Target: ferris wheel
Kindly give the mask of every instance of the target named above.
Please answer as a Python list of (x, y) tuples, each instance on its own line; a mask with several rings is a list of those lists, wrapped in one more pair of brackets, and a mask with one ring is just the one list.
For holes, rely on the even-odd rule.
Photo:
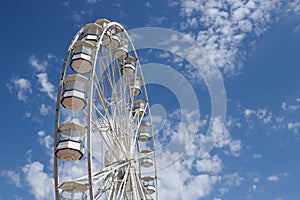
[[(58, 91), (56, 107), (54, 141), (54, 162), (55, 196), (56, 200), (92, 200), (97, 199), (122, 200), (143, 200), (158, 199), (157, 186), (157, 178), (154, 135), (147, 91), (138, 56), (131, 39), (123, 26), (116, 22), (111, 22), (106, 19), (98, 19), (95, 23), (87, 24), (76, 33), (68, 49), (62, 69)], [(80, 166), (83, 173), (80, 177), (66, 176), (66, 167)]]

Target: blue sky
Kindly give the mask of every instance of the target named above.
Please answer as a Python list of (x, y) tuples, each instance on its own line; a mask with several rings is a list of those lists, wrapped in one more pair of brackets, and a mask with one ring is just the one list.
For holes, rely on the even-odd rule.
[[(73, 36), (84, 24), (93, 22), (100, 17), (121, 23), (128, 30), (136, 28), (152, 26), (175, 30), (185, 35), (202, 48), (222, 74), (226, 95), (227, 108), (225, 125), (222, 130), (222, 123), (216, 119), (212, 122), (214, 131), (219, 134), (215, 146), (206, 158), (200, 158), (197, 149), (209, 138), (205, 136), (211, 119), (211, 105), (208, 87), (201, 76), (195, 75), (197, 68), (189, 65), (188, 61), (166, 51), (141, 49), (139, 53), (142, 64), (159, 63), (168, 66), (184, 76), (192, 86), (200, 109), (200, 115), (196, 112), (189, 113), (179, 106), (178, 94), (165, 86), (161, 86), (157, 83), (148, 85), (150, 103), (154, 105), (153, 109), (158, 126), (162, 126), (159, 146), (171, 141), (163, 135), (173, 134), (177, 135), (176, 142), (182, 144), (186, 150), (185, 154), (169, 166), (158, 171), (159, 181), (158, 191), (161, 199), (210, 199), (219, 200), (246, 199), (299, 200), (300, 192), (298, 188), (300, 173), (300, 161), (298, 153), (300, 149), (300, 70), (299, 66), (300, 60), (300, 1), (266, 0), (231, 0), (131, 1), (82, 0), (70, 1), (11, 1), (3, 3), (0, 8), (1, 30), (1, 74), (2, 110), (1, 121), (2, 129), (0, 173), (0, 200), (21, 199), (53, 199), (53, 175), (52, 156), (55, 99), (62, 63), (68, 46)], [(199, 124), (196, 141), (186, 142), (184, 138), (189, 138), (190, 130), (197, 129)], [(175, 156), (173, 151), (162, 153), (158, 159), (163, 163), (165, 158)], [(190, 56), (198, 56), (196, 51), (186, 52)], [(151, 77), (151, 71), (145, 69), (145, 77)], [(180, 117), (177, 110), (181, 110)]]

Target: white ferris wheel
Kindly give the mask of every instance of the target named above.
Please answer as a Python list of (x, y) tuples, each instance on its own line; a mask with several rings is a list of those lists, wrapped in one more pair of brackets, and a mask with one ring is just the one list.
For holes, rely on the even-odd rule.
[[(62, 69), (58, 91), (56, 107), (54, 141), (54, 162), (55, 196), (56, 200), (92, 200), (96, 199), (121, 200), (141, 200), (158, 199), (157, 188), (157, 177), (155, 151), (155, 146), (149, 102), (144, 79), (137, 54), (131, 39), (123, 26), (115, 22), (111, 22), (106, 19), (98, 19), (95, 23), (87, 24), (78, 31), (69, 46)], [(83, 173), (81, 177), (66, 176), (66, 167), (80, 166)]]

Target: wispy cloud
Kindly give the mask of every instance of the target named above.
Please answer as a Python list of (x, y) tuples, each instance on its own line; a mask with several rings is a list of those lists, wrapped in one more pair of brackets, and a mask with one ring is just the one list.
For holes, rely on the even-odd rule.
[(20, 101), (22, 101), (26, 102), (28, 95), (32, 93), (32, 85), (28, 79), (22, 78), (18, 78), (18, 77), (16, 78), (12, 78), (11, 80), (11, 84), (8, 84), (6, 85), (11, 92), (14, 90), (17, 90), (17, 96)]
[(11, 181), (16, 187), (21, 188), (22, 186), (20, 175), (19, 173), (11, 170), (5, 170), (1, 172), (0, 175), (3, 176), (8, 177)]
[(28, 60), (29, 64), (38, 72), (43, 72), (45, 71), (48, 64), (49, 63), (45, 60), (42, 60), (42, 61), (38, 59), (35, 55), (33, 55), (29, 57)]
[(254, 153), (253, 158), (257, 159), (261, 159), (262, 158), (262, 154), (255, 154)]
[(41, 86), (40, 91), (45, 92), (48, 96), (49, 97), (54, 100), (56, 100), (55, 97), (55, 89), (54, 85), (50, 82), (49, 82), (47, 73), (39, 73), (38, 75), (37, 73), (38, 82), (39, 82)]

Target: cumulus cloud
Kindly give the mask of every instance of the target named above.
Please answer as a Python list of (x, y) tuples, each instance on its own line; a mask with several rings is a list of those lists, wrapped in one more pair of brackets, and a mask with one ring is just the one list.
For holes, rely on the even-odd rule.
[(47, 73), (39, 73), (38, 75), (37, 73), (38, 82), (39, 82), (41, 86), (40, 91), (45, 92), (48, 96), (49, 97), (54, 100), (56, 100), (54, 93), (55, 93), (55, 89), (54, 85), (50, 82), (49, 82)]
[[(183, 199), (199, 199), (209, 195), (211, 191), (215, 185), (217, 183), (221, 180), (220, 176), (204, 174), (194, 175), (191, 174), (188, 168), (186, 168), (180, 161), (175, 163), (167, 168), (158, 171), (159, 185), (160, 191), (159, 189), (159, 194), (161, 199), (168, 199), (172, 200)], [(166, 153), (165, 156), (169, 156)]]
[(215, 155), (211, 157), (207, 157), (203, 159), (197, 161), (196, 164), (196, 168), (198, 172), (211, 173), (215, 174), (219, 173), (222, 169), (222, 160), (216, 155)]
[(35, 199), (40, 200), (52, 200), (54, 195), (54, 180), (44, 170), (44, 166), (42, 163), (38, 162), (34, 162), (32, 163), (26, 164), (22, 169), (23, 174), (24, 172), (26, 182), (30, 188), (30, 192), (34, 195)]
[[(239, 156), (239, 153), (242, 147), (241, 145), (241, 141), (239, 140), (234, 140), (231, 135), (229, 129), (232, 124), (230, 120), (225, 123), (224, 127), (223, 124), (220, 119), (220, 117), (215, 117), (217, 118), (212, 119), (211, 124), (212, 122), (212, 131), (210, 135), (206, 135), (200, 134), (200, 146), (201, 146), (205, 147), (201, 150), (208, 151), (204, 148), (209, 144), (214, 144), (214, 147), (222, 149), (223, 148), (229, 148), (230, 152), (228, 153), (234, 156)], [(201, 152), (201, 154), (205, 154), (205, 152)], [(210, 150), (212, 149), (207, 149)]]

